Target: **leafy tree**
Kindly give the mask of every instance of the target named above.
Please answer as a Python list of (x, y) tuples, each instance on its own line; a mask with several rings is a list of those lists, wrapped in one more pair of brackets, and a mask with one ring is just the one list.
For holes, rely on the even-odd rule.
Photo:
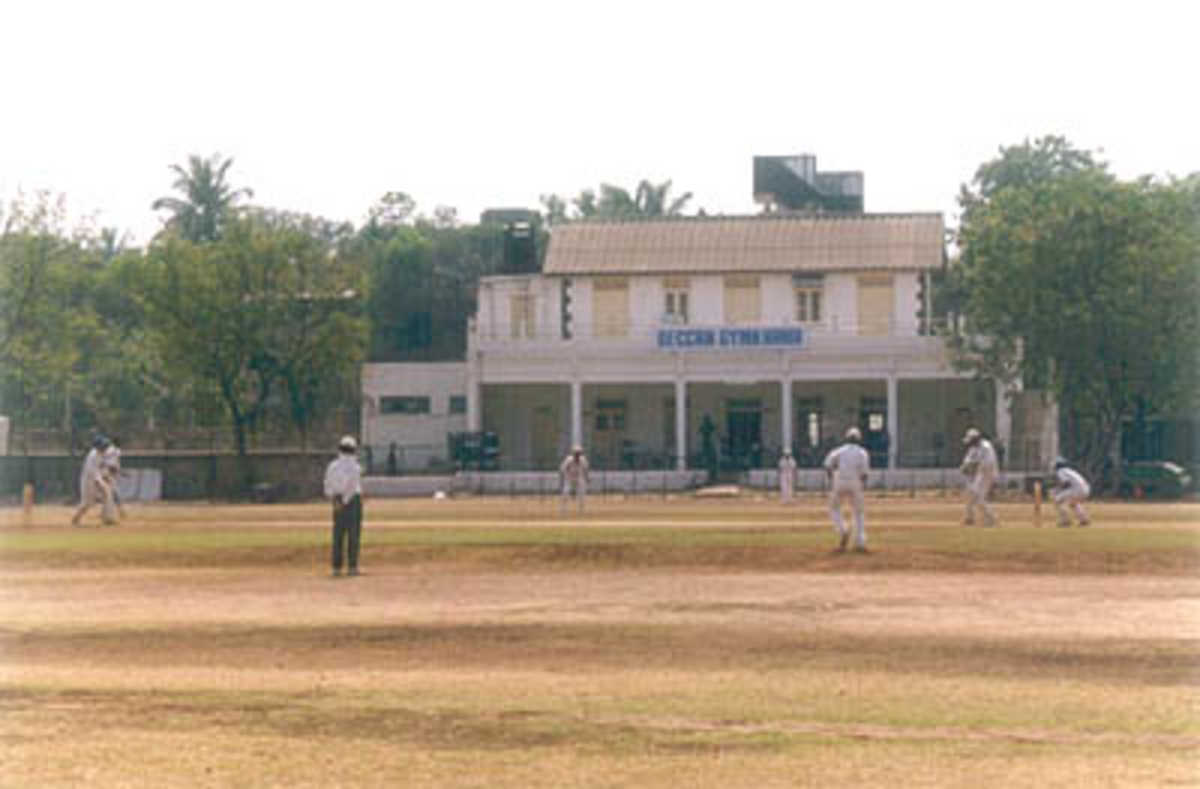
[(192, 380), (199, 391), (206, 383), (216, 388), (229, 418), (235, 444), (248, 484), (254, 475), (247, 459), (248, 437), (267, 413), (277, 389), (287, 392), (293, 418), (304, 433), (320, 403), (323, 382), (354, 376), (362, 356), (367, 331), (355, 305), (362, 290), (362, 268), (325, 237), (282, 223), (271, 224), (260, 217), (231, 221), (219, 241), (200, 245), (175, 237), (150, 248), (144, 274), (146, 304), (165, 363), (180, 380)]
[(167, 196), (156, 199), (152, 204), (152, 210), (167, 210), (172, 213), (166, 225), (185, 240), (195, 243), (213, 242), (219, 239), (225, 226), (230, 220), (236, 204), (240, 199), (252, 197), (254, 192), (246, 188), (235, 189), (226, 180), (228, 172), (233, 163), (232, 157), (223, 159), (217, 153), (206, 159), (196, 155), (189, 156), (187, 165), (170, 165), (176, 177), (172, 186), (183, 197)]
[(1163, 183), (1147, 178), (1121, 183), (1087, 153), (1076, 150), (1060, 138), (1047, 138), (1001, 150), (1001, 157), (980, 167), (972, 189), (963, 189), (964, 214), (959, 239), (962, 252), (958, 274), (965, 298), (966, 332), (951, 339), (961, 364), (981, 374), (1046, 389), (1056, 397), (1063, 415), (1063, 447), (1097, 476), (1115, 447), (1123, 424), (1135, 414), (1169, 415), (1187, 403), (1200, 381), (1194, 339), (1200, 329), (1200, 194), (1195, 179)]
[(13, 414), (21, 428), (23, 451), (29, 452), (29, 431), (32, 424), (54, 421), (74, 365), (81, 354), (77, 341), (84, 321), (70, 303), (72, 270), (80, 254), (80, 246), (65, 230), (65, 201), (40, 192), (30, 203), (20, 199), (11, 203), (0, 224), (0, 399), (4, 410)]

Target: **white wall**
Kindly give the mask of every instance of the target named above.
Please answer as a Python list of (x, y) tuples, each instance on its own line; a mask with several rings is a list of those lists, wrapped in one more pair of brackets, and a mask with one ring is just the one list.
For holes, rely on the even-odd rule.
[[(393, 441), (400, 447), (429, 447), (431, 457), (445, 459), (448, 433), (467, 430), (466, 413), (450, 414), (450, 396), (467, 396), (466, 364), (462, 362), (443, 363), (387, 363), (365, 364), (362, 370), (362, 389), (364, 401), (362, 412), (362, 443), (372, 447), (373, 459), (378, 466)], [(430, 397), (431, 409), (429, 414), (380, 414), (380, 398), (394, 396)]]
[[(536, 337), (543, 341), (557, 341), (561, 336), (561, 279), (532, 275), (487, 277), (481, 284), (477, 317), (478, 331), (485, 337), (503, 341), (511, 339), (511, 297), (518, 292), (528, 292), (535, 297)], [(858, 272), (828, 272), (824, 276), (823, 320), (813, 329), (838, 334), (855, 334), (858, 330)], [(664, 305), (664, 275), (629, 275), (630, 339), (646, 337), (661, 325)], [(689, 323), (698, 326), (720, 326), (727, 322), (724, 315), (724, 275), (689, 275)], [(791, 273), (760, 274), (761, 312), (760, 326), (794, 324), (794, 295)], [(916, 336), (918, 329), (919, 272), (893, 272), (893, 335)], [(572, 277), (572, 311), (574, 335), (579, 338), (589, 338), (594, 319), (592, 276)]]

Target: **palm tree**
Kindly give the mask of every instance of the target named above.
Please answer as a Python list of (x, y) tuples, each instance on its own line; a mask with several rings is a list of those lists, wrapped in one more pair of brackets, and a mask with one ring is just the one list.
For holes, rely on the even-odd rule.
[(672, 185), (671, 179), (657, 185), (643, 179), (637, 187), (635, 201), (638, 215), (649, 217), (676, 216), (681, 214), (685, 206), (693, 198), (693, 193), (688, 192), (673, 200), (667, 201)]
[(222, 159), (218, 153), (206, 159), (191, 154), (186, 166), (170, 165), (177, 178), (172, 185), (175, 190), (183, 194), (183, 198), (170, 196), (159, 198), (152, 203), (152, 210), (168, 210), (173, 214), (167, 221), (168, 228), (172, 228), (184, 239), (199, 243), (215, 241), (220, 237), (223, 223), (239, 199), (253, 197), (253, 191), (247, 188), (234, 189), (226, 181), (226, 175), (233, 162), (232, 158)]

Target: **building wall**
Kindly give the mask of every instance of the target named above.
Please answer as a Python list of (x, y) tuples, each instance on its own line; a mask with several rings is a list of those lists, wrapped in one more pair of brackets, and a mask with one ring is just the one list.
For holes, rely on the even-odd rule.
[[(518, 293), (529, 293), (535, 300), (537, 336), (542, 341), (559, 339), (561, 335), (561, 278), (531, 276), (486, 277), (481, 287), (477, 328), (485, 337), (503, 340), (512, 338), (512, 297)], [(812, 329), (835, 334), (857, 334), (860, 321), (858, 313), (858, 273), (832, 272), (824, 275), (822, 320)], [(627, 277), (628, 287), (630, 337), (647, 336), (663, 324), (665, 276), (636, 274)], [(724, 313), (725, 275), (686, 275), (689, 285), (689, 325), (720, 326), (728, 323)], [(795, 325), (795, 299), (791, 274), (759, 274), (761, 315), (759, 324), (765, 326)], [(893, 293), (892, 336), (917, 336), (920, 284), (919, 272), (892, 272)], [(595, 322), (593, 276), (578, 276), (570, 279), (571, 295), (570, 311), (576, 339), (587, 339)]]
[[(467, 397), (467, 376), (465, 363), (460, 362), (436, 363), (384, 363), (364, 365), (362, 370), (363, 418), (361, 439), (365, 453), (369, 446), (371, 467), (383, 467), (392, 444), (396, 444), (400, 454), (399, 462), (404, 469), (437, 465), (447, 460), (447, 433), (467, 430), (466, 413), (451, 413), (450, 397)], [(381, 412), (381, 400), (387, 397), (430, 397), (430, 411), (426, 414), (390, 414)]]

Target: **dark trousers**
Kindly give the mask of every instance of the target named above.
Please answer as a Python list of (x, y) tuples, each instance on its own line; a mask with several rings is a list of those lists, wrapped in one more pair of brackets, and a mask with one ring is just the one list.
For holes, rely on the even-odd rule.
[(334, 571), (340, 571), (343, 565), (343, 556), (347, 559), (346, 563), (350, 571), (356, 571), (358, 564), (362, 519), (362, 505), (360, 496), (355, 495), (345, 504), (339, 506), (335, 503), (333, 510), (332, 555), (332, 567)]

